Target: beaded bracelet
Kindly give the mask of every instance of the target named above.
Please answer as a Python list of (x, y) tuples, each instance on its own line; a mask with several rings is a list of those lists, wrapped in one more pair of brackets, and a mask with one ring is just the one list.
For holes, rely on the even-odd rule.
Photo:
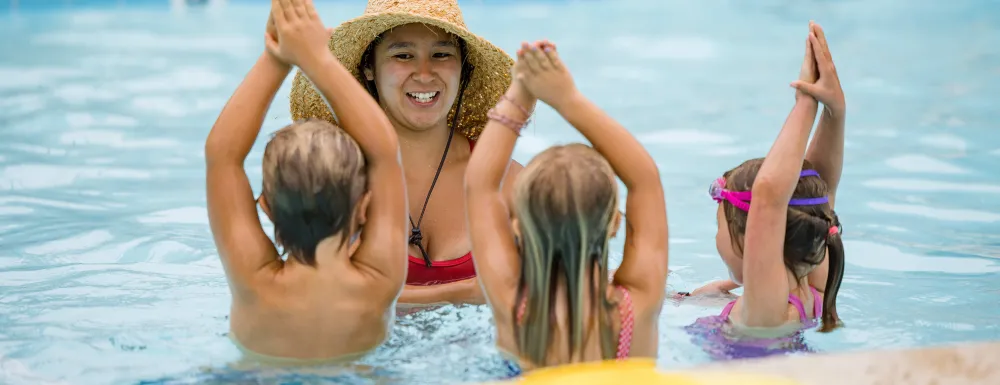
[(505, 94), (501, 95), (501, 100), (505, 100), (509, 102), (515, 106), (522, 111), (525, 117), (526, 121), (531, 117), (531, 113), (528, 111), (522, 106), (514, 101), (513, 99), (509, 97)]
[(527, 122), (519, 122), (512, 119), (498, 112), (493, 108), (488, 111), (487, 116), (490, 120), (495, 120), (513, 130), (516, 135), (520, 137), (520, 132), (522, 128)]

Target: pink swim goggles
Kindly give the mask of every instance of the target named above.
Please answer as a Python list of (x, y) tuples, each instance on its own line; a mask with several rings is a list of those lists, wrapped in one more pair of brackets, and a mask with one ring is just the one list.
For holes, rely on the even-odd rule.
[[(752, 194), (751, 191), (731, 191), (725, 189), (726, 181), (724, 177), (720, 177), (713, 182), (709, 189), (709, 194), (716, 202), (720, 203), (724, 200), (728, 201), (738, 208), (744, 211), (749, 211), (750, 203)], [(790, 199), (789, 206), (801, 206), (822, 204), (828, 202), (828, 197)], [(819, 177), (818, 171), (813, 170), (802, 170), (799, 177), (803, 177), (814, 176)]]

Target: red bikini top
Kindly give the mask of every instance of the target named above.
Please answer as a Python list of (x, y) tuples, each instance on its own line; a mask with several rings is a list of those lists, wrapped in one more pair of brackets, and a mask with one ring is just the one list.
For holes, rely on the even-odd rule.
[[(441, 284), (459, 281), (475, 277), (476, 274), (471, 251), (470, 252), (458, 258), (444, 261), (432, 261), (431, 266), (427, 266), (426, 262), (421, 258), (412, 256), (408, 256), (409, 264), (406, 285), (427, 286)], [(475, 142), (469, 138), (470, 151), (474, 148)]]

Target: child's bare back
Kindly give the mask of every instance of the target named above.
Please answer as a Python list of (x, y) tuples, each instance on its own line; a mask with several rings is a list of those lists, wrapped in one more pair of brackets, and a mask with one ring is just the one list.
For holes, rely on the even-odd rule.
[[(302, 266), (286, 267), (274, 271), (269, 278), (263, 275), (250, 300), (233, 301), (230, 319), (231, 337), (252, 354), (256, 352), (267, 352), (272, 356), (306, 359), (319, 357), (338, 360), (354, 358), (373, 349), (387, 337), (393, 317), (392, 307), (397, 291), (389, 289), (389, 282), (371, 282), (374, 277), (366, 277), (347, 262), (347, 256), (331, 255), (346, 262), (330, 261), (315, 269)], [(379, 287), (387, 288), (378, 296)]]

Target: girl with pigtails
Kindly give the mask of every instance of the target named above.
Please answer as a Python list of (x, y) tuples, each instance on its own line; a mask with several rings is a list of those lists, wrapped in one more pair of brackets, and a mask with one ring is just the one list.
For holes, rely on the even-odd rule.
[[(725, 292), (743, 285), (743, 296), (728, 304), (716, 319), (719, 327), (757, 331), (768, 330), (776, 336), (801, 335), (795, 331), (816, 325), (815, 319), (820, 318), (819, 332), (830, 332), (840, 325), (836, 304), (844, 269), (844, 251), (839, 220), (834, 210), (834, 200), (841, 175), (843, 162), (845, 101), (823, 31), (818, 24), (811, 23), (806, 52), (799, 79), (790, 85), (796, 89), (795, 105), (766, 157), (749, 160), (730, 170), (714, 181), (709, 190), (711, 197), (718, 203), (716, 244), (721, 257), (731, 273), (731, 280), (713, 282), (686, 295), (698, 295)], [(811, 143), (807, 144), (820, 102), (825, 107), (817, 131)], [(704, 326), (704, 320), (700, 320), (688, 329)], [(768, 347), (775, 348), (772, 340)]]

